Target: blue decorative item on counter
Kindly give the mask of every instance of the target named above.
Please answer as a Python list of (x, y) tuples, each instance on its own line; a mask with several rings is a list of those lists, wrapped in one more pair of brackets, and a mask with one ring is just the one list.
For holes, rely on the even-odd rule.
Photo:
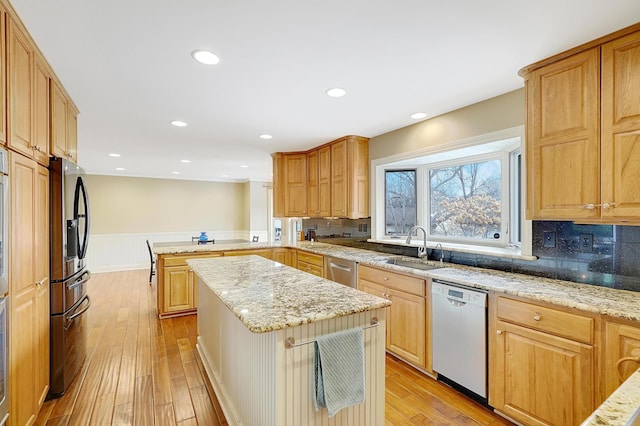
[(204, 232), (201, 232), (199, 237), (199, 241), (203, 241), (204, 242), (208, 241), (208, 237), (206, 232), (202, 231)]

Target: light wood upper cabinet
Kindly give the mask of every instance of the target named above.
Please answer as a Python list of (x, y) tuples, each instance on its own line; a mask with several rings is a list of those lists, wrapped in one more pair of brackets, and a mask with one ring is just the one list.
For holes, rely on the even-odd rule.
[[(632, 218), (640, 221), (640, 31), (605, 44), (602, 48), (602, 188), (601, 203), (603, 202), (602, 217), (606, 219)], [(604, 203), (609, 203), (610, 208), (605, 208)]]
[(283, 156), (284, 174), (284, 183), (285, 191), (284, 196), (285, 216), (299, 217), (304, 216), (308, 216), (307, 199), (307, 158), (306, 153), (288, 153)]
[(635, 25), (571, 51), (557, 59), (551, 58), (520, 72), (525, 78), (527, 102), (527, 181), (528, 193), (527, 218), (535, 219), (575, 220), (592, 223), (640, 223), (640, 112), (640, 37), (640, 25)]
[(331, 215), (331, 150), (330, 146), (325, 146), (312, 150), (307, 153), (308, 179), (308, 209), (310, 217), (327, 217)]
[(8, 147), (27, 156), (32, 157), (33, 153), (33, 102), (32, 85), (34, 69), (34, 52), (29, 40), (12, 19), (8, 19), (7, 37), (8, 51), (7, 59), (8, 117), (8, 127), (9, 135), (7, 143)]
[(535, 71), (528, 75), (526, 81), (527, 111), (527, 142), (529, 205), (533, 219), (554, 219), (597, 218), (597, 211), (582, 208), (589, 203), (599, 203), (600, 196), (599, 127), (599, 49), (595, 48)]
[(369, 216), (369, 176), (368, 139), (357, 136), (346, 136), (306, 152), (272, 153), (274, 173), (274, 217), (325, 217), (364, 218)]
[(10, 292), (12, 298), (10, 310), (10, 360), (9, 367), (10, 377), (20, 379), (11, 381), (11, 408), (10, 424), (15, 425), (24, 425), (33, 423), (48, 391), (49, 385), (49, 300), (48, 191), (48, 170), (31, 159), (16, 153), (10, 153), (10, 173), (11, 177), (10, 208), (11, 225)]
[(622, 382), (618, 376), (619, 373), (624, 380), (640, 367), (640, 363), (634, 360), (640, 357), (640, 324), (636, 323), (609, 320), (605, 322), (604, 331), (604, 337), (603, 346), (604, 350), (603, 359), (603, 393), (601, 397), (602, 400), (606, 399)]
[(33, 150), (33, 158), (41, 164), (48, 165), (49, 157), (50, 123), (50, 100), (49, 96), (50, 78), (50, 73), (45, 62), (39, 55), (35, 55), (34, 60), (34, 71), (33, 92), (34, 96), (33, 105), (33, 142), (32, 146)]
[(489, 333), (489, 403), (497, 410), (527, 425), (579, 425), (595, 408), (596, 359), (595, 352), (595, 318), (522, 300), (516, 300), (492, 294), (490, 298)]
[(65, 158), (77, 163), (77, 116), (78, 112), (75, 106), (58, 83), (52, 79), (50, 88), (51, 98), (51, 135), (50, 142), (51, 154), (57, 157)]
[(7, 46), (6, 32), (7, 20), (6, 8), (0, 2), (0, 82), (4, 82), (0, 86), (0, 144), (6, 144), (7, 140), (7, 90), (6, 86), (7, 64), (6, 60), (7, 58), (6, 52)]
[(369, 179), (368, 139), (356, 136), (348, 136), (331, 144), (331, 216), (353, 218), (364, 218), (369, 216)]

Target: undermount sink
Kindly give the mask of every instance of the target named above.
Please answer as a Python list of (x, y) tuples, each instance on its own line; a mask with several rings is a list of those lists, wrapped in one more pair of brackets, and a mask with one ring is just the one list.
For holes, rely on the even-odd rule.
[(395, 259), (390, 259), (386, 261), (386, 263), (395, 265), (417, 269), (425, 270), (429, 270), (436, 269), (444, 267), (444, 265), (437, 263), (427, 263), (425, 262), (401, 259), (393, 258)]

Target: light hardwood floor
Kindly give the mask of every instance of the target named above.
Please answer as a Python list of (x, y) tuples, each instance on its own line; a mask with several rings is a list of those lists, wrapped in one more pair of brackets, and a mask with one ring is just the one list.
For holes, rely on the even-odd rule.
[[(87, 358), (79, 375), (63, 397), (45, 402), (35, 425), (199, 425), (214, 426), (227, 424), (217, 401), (207, 393), (202, 374), (195, 359), (196, 315), (161, 320), (157, 319), (155, 281), (152, 286), (147, 285), (148, 270), (94, 274), (88, 285), (92, 306), (88, 313), (88, 345)], [(395, 426), (414, 425), (508, 425), (512, 424), (444, 385), (427, 377), (395, 358), (387, 356), (386, 371), (386, 424)]]

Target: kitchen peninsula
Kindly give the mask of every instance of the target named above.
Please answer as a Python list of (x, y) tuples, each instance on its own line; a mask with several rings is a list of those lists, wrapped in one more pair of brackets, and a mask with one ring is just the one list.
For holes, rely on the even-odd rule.
[(360, 327), (364, 329), (366, 393), (365, 403), (340, 410), (332, 420), (342, 424), (365, 425), (384, 425), (385, 355), (385, 308), (390, 305), (388, 301), (254, 255), (187, 260), (187, 264), (195, 274), (199, 296), (198, 307), (198, 353), (229, 424), (293, 425), (306, 424), (329, 424), (327, 410), (315, 411), (312, 392), (314, 351), (313, 341), (316, 337), (339, 331)]

